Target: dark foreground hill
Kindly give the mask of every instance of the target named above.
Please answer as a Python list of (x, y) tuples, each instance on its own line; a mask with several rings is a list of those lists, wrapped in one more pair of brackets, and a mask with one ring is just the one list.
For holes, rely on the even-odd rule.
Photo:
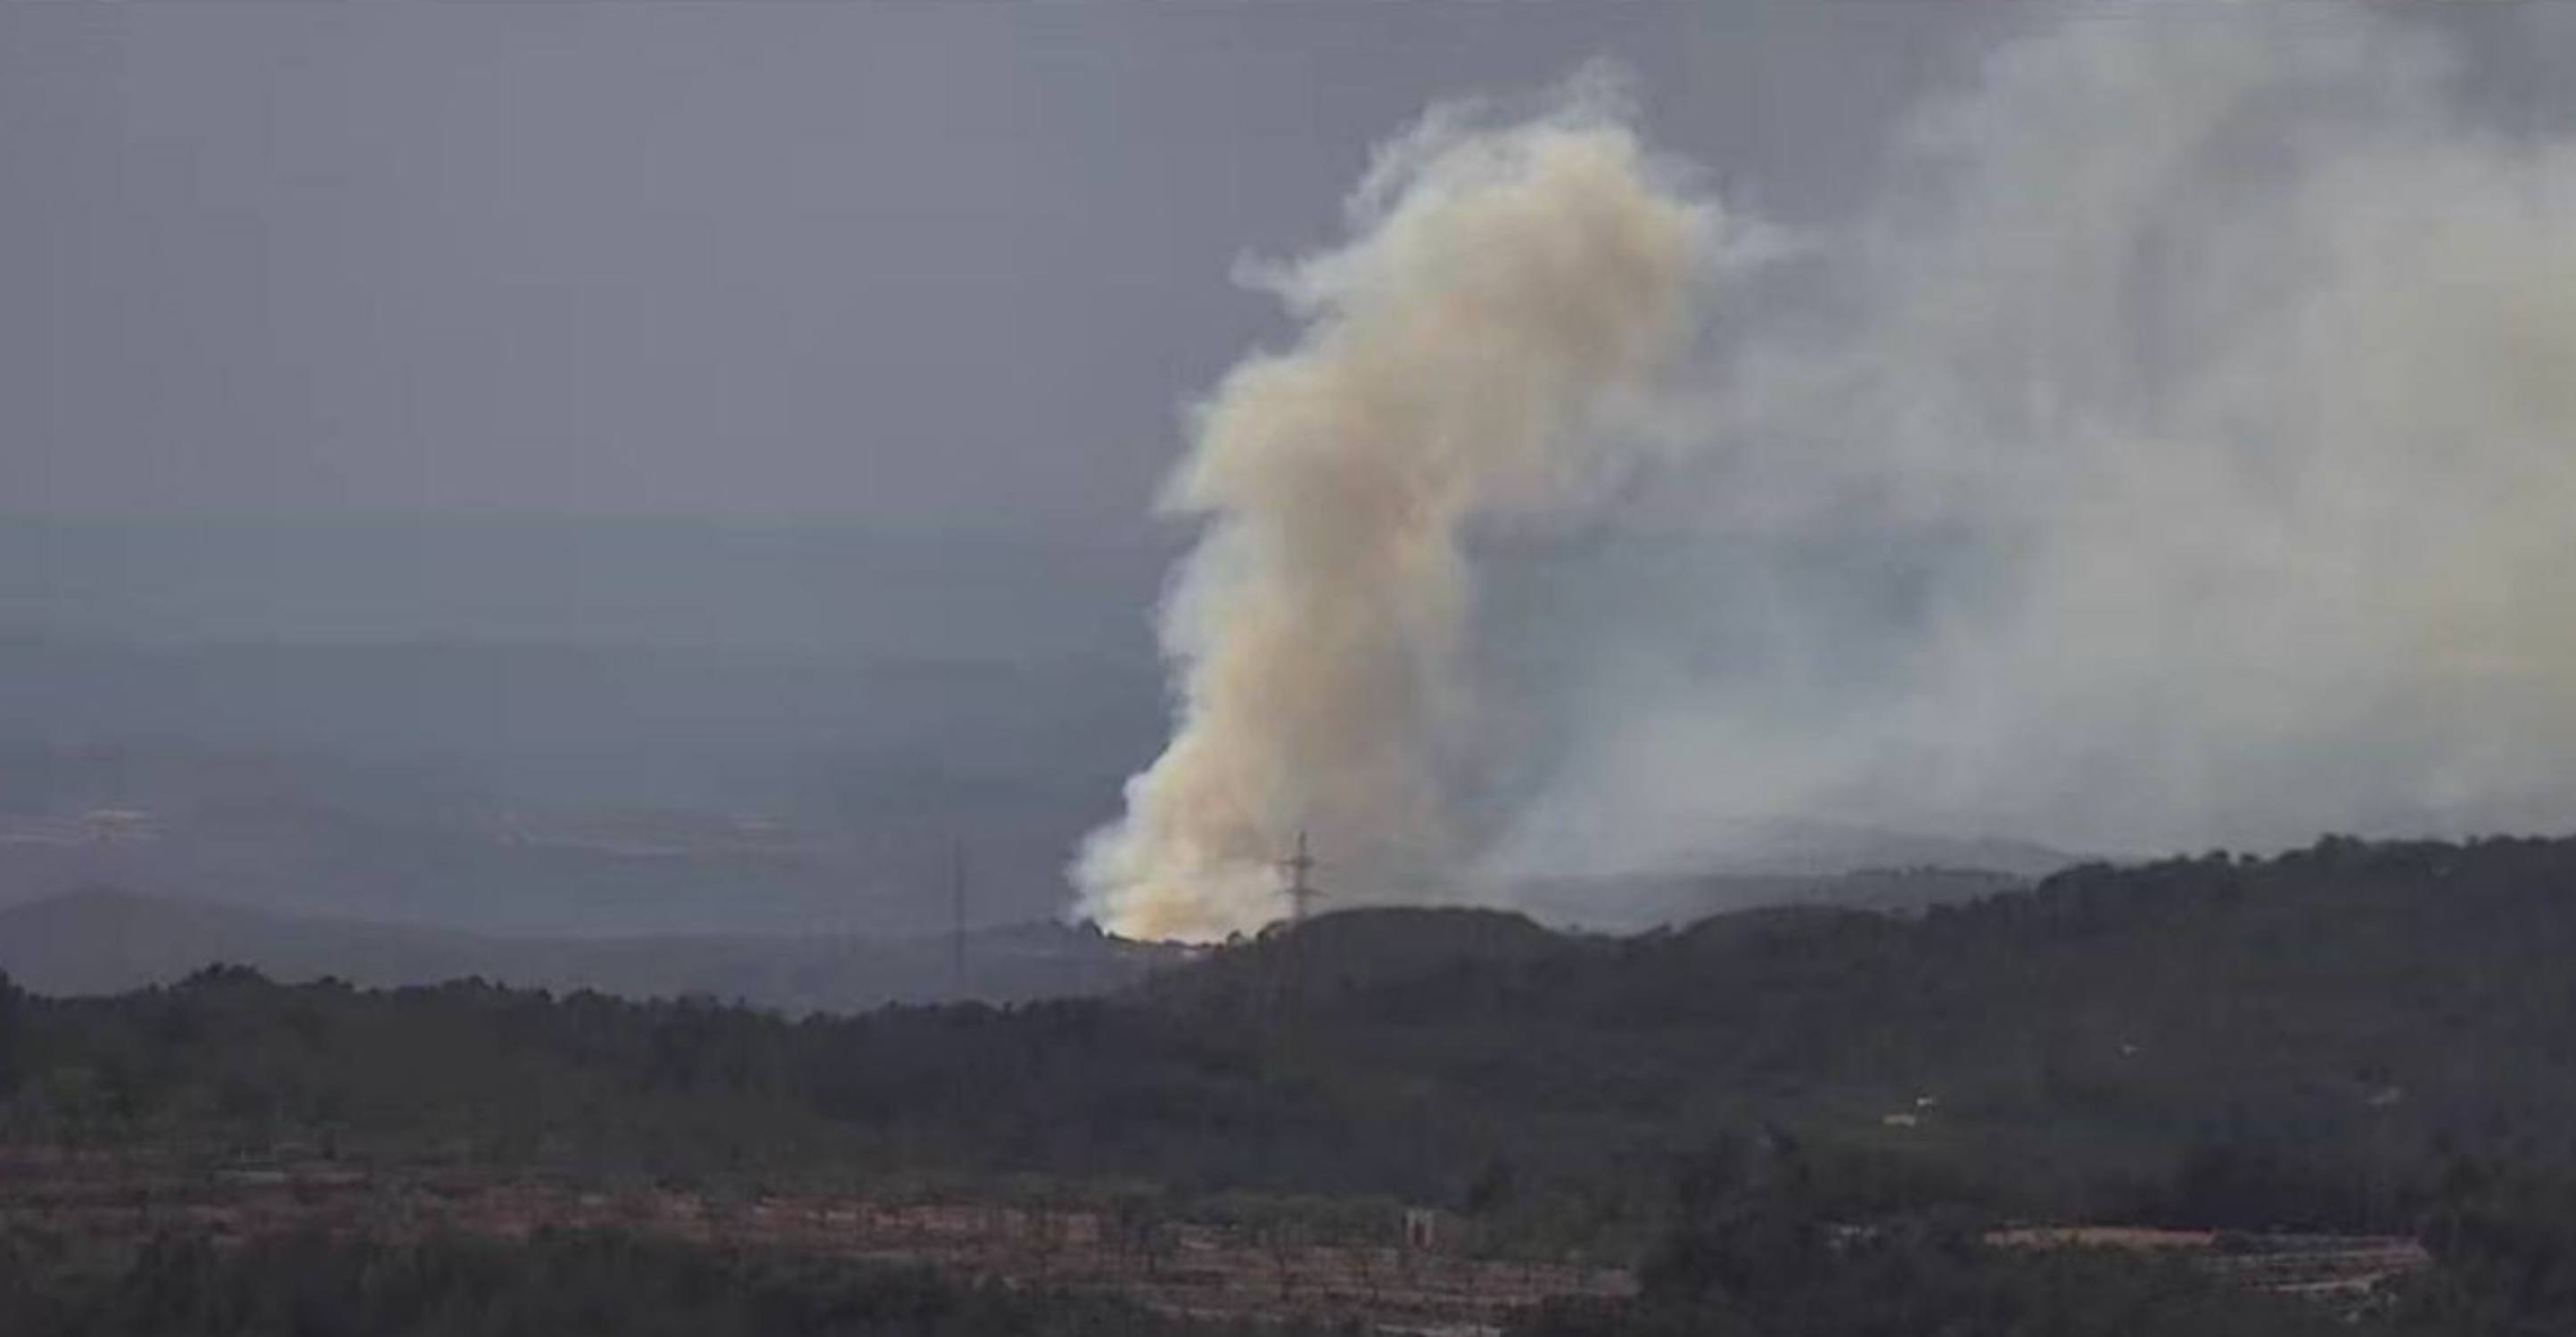
[(1979, 1184), (2015, 1210), (2192, 1216), (2202, 1224), (2372, 1224), (2444, 1155), (2473, 1152), (2553, 1165), (2576, 1160), (2576, 841), (2379, 845), (2333, 840), (2275, 860), (2202, 859), (2061, 873), (2036, 888), (1910, 919), (1814, 907), (1720, 916), (1683, 931), (1620, 939), (1569, 937), (1486, 912), (1352, 911), (1229, 949), (1142, 990), (1090, 1001), (888, 1012), (795, 1024), (705, 1004), (634, 1005), (475, 986), (369, 993), (226, 973), (116, 999), (22, 1003), (9, 1118), (161, 1127), (232, 1118), (404, 1143), (479, 1139), (508, 1154), (577, 1145), (585, 1155), (738, 1165), (821, 1152), (859, 1162), (1141, 1177), (1171, 1184), (1372, 1191), (1487, 1206), (1566, 1193), (1616, 1217), (1663, 1157), (1728, 1126), (1793, 1125)]
[(892, 1002), (993, 1001), (1100, 994), (1136, 984), (1158, 965), (1179, 959), (1174, 949), (1107, 938), (1090, 929), (1040, 923), (974, 930), (967, 935), (962, 970), (950, 939), (943, 937), (641, 935), (615, 938), (506, 937), (283, 913), (93, 888), (0, 909), (0, 971), (34, 992), (55, 995), (107, 994), (175, 982), (212, 963), (246, 966), (283, 983), (331, 978), (387, 988), (475, 977), (525, 988), (585, 989), (637, 998), (698, 995), (789, 1012), (862, 1010)]
[(2122, 1199), (2121, 1179), (2150, 1180), (2200, 1156), (2197, 1213), (2224, 1216), (2237, 1179), (2300, 1180), (2308, 1216), (2360, 1219), (2387, 1207), (2403, 1166), (2466, 1149), (2564, 1163), (2576, 1149), (2576, 982), (2563, 967), (2576, 949), (2576, 843), (2537, 841), (2384, 846), (2338, 839), (2268, 862), (2213, 857), (2129, 870), (2081, 868), (2019, 893), (1905, 920), (1820, 908), (1723, 915), (1670, 935), (1574, 942), (1534, 958), (1445, 962), (1420, 974), (1344, 987), (1348, 973), (1327, 937), (1262, 942), (1207, 967), (1240, 983), (1202, 993), (1198, 1005), (1247, 1025), (1282, 1026), (1347, 1069), (1405, 1073), (1522, 1113), (1645, 1130), (1689, 1129), (1744, 1116), (1836, 1128), (1870, 1144), (2008, 1172), (2049, 1201)]
[[(1897, 1333), (1931, 1328), (1724, 1319), (1776, 1278), (1775, 1315), (1879, 1291), (1846, 1273), (1860, 1259), (1932, 1290), (1972, 1262), (1944, 1220), (2124, 1220), (2239, 1231), (2422, 1232), (2438, 1258), (2477, 1257), (2485, 1274), (2439, 1273), (2494, 1313), (2576, 1316), (2575, 1197), (2558, 1190), (2576, 1156), (2576, 840), (2380, 845), (2337, 839), (2276, 859), (2199, 858), (2130, 869), (2076, 868), (2019, 892), (1908, 918), (1813, 906), (1734, 914), (1638, 938), (1570, 937), (1491, 912), (1353, 911), (1261, 937), (1107, 998), (804, 1018), (688, 1001), (641, 1003), (467, 984), (382, 991), (275, 983), (236, 969), (112, 998), (52, 999), (0, 992), (0, 1141), (181, 1156), (291, 1145), (350, 1160), (724, 1184), (1021, 1185), (1205, 1199), (1244, 1191), (1437, 1204), (1474, 1221), (1482, 1248), (1631, 1257), (1676, 1217), (1675, 1186), (1715, 1173), (1713, 1193), (1681, 1200), (1678, 1280), (1647, 1295), (1684, 1318), (1636, 1332)], [(1626, 1319), (1575, 1314), (1563, 1331), (1621, 1332)], [(2428, 1332), (2568, 1330), (2432, 1324)], [(1985, 1310), (1974, 1287), (1949, 1293), (1962, 1312)]]

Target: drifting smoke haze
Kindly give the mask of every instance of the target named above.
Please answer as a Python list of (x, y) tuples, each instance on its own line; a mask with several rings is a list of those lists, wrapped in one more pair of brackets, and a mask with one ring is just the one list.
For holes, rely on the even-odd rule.
[[(2576, 139), (2483, 127), (2465, 104), (2473, 84), (2439, 34), (2359, 6), (2197, 7), (2071, 19), (1996, 54), (1971, 90), (1924, 110), (1897, 149), (1886, 189), (1865, 219), (1809, 236), (1706, 373), (1707, 431), (1630, 523), (1686, 533), (1733, 598), (1602, 581), (1580, 595), (1617, 611), (1587, 630), (1595, 672), (1573, 715), (1567, 761), (1487, 860), (1495, 874), (1668, 866), (1720, 852), (1728, 837), (1795, 816), (2127, 852), (2302, 842), (2322, 833), (2559, 828), (2576, 805), (2576, 644), (2566, 629), (2576, 495)], [(1690, 670), (1716, 644), (1726, 671)]]
[[(2037, 841), (2116, 853), (2305, 842), (2318, 834), (2563, 828), (2576, 796), (2576, 133), (2491, 117), (2441, 25), (2380, 8), (2321, 6), (2078, 9), (2004, 47), (1903, 128), (1868, 208), (1826, 224), (1760, 225), (1680, 187), (1603, 99), (1495, 130), (1440, 112), (1389, 151), (1356, 205), (1357, 242), (1273, 278), (1309, 331), (1296, 350), (1239, 367), (1207, 406), (1167, 504), (1211, 523), (1165, 610), (1180, 711), (1175, 739), (1077, 867), (1087, 910), (1126, 932), (1207, 936), (1275, 917), (1280, 842), (1311, 825), (1356, 899), (1460, 892), (1505, 901), (1519, 879), (1705, 867), (1798, 822)], [(1489, 518), (1554, 516), (1530, 539)]]

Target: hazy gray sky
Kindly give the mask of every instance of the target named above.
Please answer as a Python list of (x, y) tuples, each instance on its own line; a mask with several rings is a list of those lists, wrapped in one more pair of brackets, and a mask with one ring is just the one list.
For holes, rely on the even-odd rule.
[(5, 6), (0, 22), (0, 510), (45, 514), (472, 510), (832, 518), (915, 526), (1004, 525), (1103, 535), (1141, 528), (1155, 478), (1179, 452), (1179, 411), (1252, 341), (1282, 333), (1270, 301), (1227, 281), (1236, 258), (1325, 245), (1372, 146), (1441, 96), (1532, 94), (1597, 55), (1632, 66), (1655, 138), (1782, 218), (1829, 210), (1859, 191), (1879, 137), (1930, 74), (1975, 56), (1974, 31), (2013, 11), (1912, 3), (1658, 7), (1019, 8), (933, 5)]
[[(2576, 480), (2563, 386), (2576, 331), (2565, 222), (2576, 207), (2576, 4), (2249, 0), (1773, 0), (1665, 6), (645, 4), (0, 6), (0, 640), (0, 735), (81, 741), (142, 733), (381, 752), (494, 752), (504, 785), (572, 800), (798, 810), (910, 829), (935, 789), (947, 823), (1009, 834), (1029, 904), (1060, 902), (1062, 862), (1157, 742), (1149, 625), (1159, 571), (1187, 534), (1149, 519), (1155, 483), (1183, 454), (1183, 410), (1251, 349), (1300, 337), (1276, 296), (1235, 285), (1238, 263), (1343, 246), (1345, 193), (1431, 103), (1482, 94), (1516, 107), (1459, 122), (1507, 126), (1592, 60), (1632, 72), (1643, 141), (1704, 175), (1674, 187), (1784, 242), (1695, 298), (1708, 325), (1630, 489), (1511, 552), (1479, 550), (1471, 649), (1477, 720), (1451, 798), (1492, 877), (1702, 865), (1749, 823), (1799, 816), (2123, 851), (2304, 842), (2317, 832), (2538, 829), (2576, 803), (2576, 640), (2564, 635)], [(1002, 665), (949, 695), (883, 695), (850, 661)], [(183, 524), (45, 524), (87, 516), (191, 518)]]

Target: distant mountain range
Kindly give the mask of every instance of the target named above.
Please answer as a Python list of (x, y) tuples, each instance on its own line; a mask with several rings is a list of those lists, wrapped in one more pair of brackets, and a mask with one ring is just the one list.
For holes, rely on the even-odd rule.
[[(700, 995), (793, 1013), (859, 1011), (887, 1004), (1086, 996), (1118, 991), (1197, 954), (1184, 946), (1126, 941), (1086, 927), (1040, 922), (971, 929), (963, 938), (963, 968), (950, 935), (647, 934), (597, 937), (500, 935), (289, 912), (93, 885), (0, 908), (0, 971), (34, 992), (59, 996), (106, 994), (177, 981), (212, 964), (248, 966), (284, 983), (334, 977), (359, 985), (390, 987), (476, 977), (519, 987), (595, 991), (637, 998)], [(1920, 867), (1821, 875), (1731, 874), (1538, 882), (1517, 888), (1520, 908), (1544, 921), (1599, 932), (1684, 924), (1711, 914), (1757, 906), (1828, 906), (1902, 914), (2015, 889), (2027, 880), (2004, 872)]]
[(1812, 874), (1729, 872), (1540, 880), (1517, 885), (1509, 891), (1511, 904), (1542, 923), (1581, 931), (1625, 933), (1685, 925), (1713, 915), (1757, 908), (1817, 906), (1914, 915), (1936, 904), (1951, 904), (2028, 887), (2037, 877), (1985, 868), (1929, 864)]
[(1139, 982), (1156, 968), (1186, 958), (1186, 949), (1114, 939), (1086, 929), (1041, 922), (975, 930), (964, 936), (962, 971), (950, 937), (656, 935), (589, 939), (508, 937), (281, 913), (93, 886), (0, 909), (0, 970), (31, 991), (53, 995), (104, 994), (177, 981), (213, 963), (248, 966), (282, 982), (334, 977), (359, 985), (396, 986), (474, 977), (518, 986), (648, 997), (703, 995), (789, 1012), (862, 1010), (889, 1003), (978, 999), (1000, 1001), (1106, 993)]
[[(972, 865), (970, 928), (1048, 920), (1065, 905), (1064, 859), (1083, 832), (1112, 817), (1120, 765), (1059, 771), (1029, 757), (969, 766), (933, 749), (884, 769), (861, 757), (815, 762), (801, 773), (804, 797), (727, 807), (514, 805), (472, 779), (437, 769), (257, 747), (178, 742), (66, 744), (15, 742), (0, 733), (0, 907), (96, 885), (265, 912), (487, 935), (503, 940), (620, 937), (802, 940), (819, 931), (875, 941), (942, 936), (953, 918), (951, 859), (961, 851)], [(2079, 860), (2058, 850), (1998, 840), (1946, 838), (1800, 819), (1744, 828), (1713, 824), (1699, 847), (1664, 865), (1608, 873), (1579, 864), (1481, 886), (1469, 900), (1523, 910), (1551, 925), (1594, 931), (1639, 931), (1757, 905), (1821, 903), (1900, 912), (2009, 889)], [(895, 713), (937, 716), (939, 672), (927, 668), (869, 678)], [(1046, 727), (1027, 704), (1023, 747), (1060, 759), (1100, 747)], [(974, 689), (993, 697), (1044, 697), (1007, 677)], [(1342, 909), (1386, 900), (1357, 885), (1335, 889)]]
[(2053, 873), (2089, 861), (2085, 856), (2026, 842), (1989, 838), (1963, 839), (1898, 832), (1848, 823), (1790, 819), (1712, 831), (1707, 847), (1680, 870), (1530, 878), (1507, 884), (1496, 898), (1550, 925), (1600, 932), (1633, 932), (1683, 924), (1730, 911), (1784, 906), (1828, 906), (1904, 914), (2023, 888)]

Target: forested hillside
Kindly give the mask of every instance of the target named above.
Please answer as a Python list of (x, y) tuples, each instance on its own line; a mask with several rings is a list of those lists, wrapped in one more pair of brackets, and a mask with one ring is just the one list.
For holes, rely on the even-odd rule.
[(272, 983), (236, 968), (113, 999), (0, 999), (0, 1129), (11, 1142), (215, 1154), (292, 1145), (326, 1157), (744, 1183), (1127, 1185), (1185, 1198), (1249, 1191), (1430, 1203), (1463, 1214), (1488, 1249), (1635, 1256), (1691, 1212), (1672, 1197), (1675, 1168), (1729, 1141), (1794, 1142), (1806, 1220), (1846, 1223), (1937, 1208), (1979, 1220), (2117, 1220), (2227, 1229), (2412, 1233), (2439, 1219), (2543, 1222), (2456, 1238), (2544, 1239), (2566, 1219), (2539, 1189), (2477, 1218), (2460, 1212), (2576, 1166), (2575, 840), (2381, 845), (2338, 839), (2278, 859), (2196, 858), (2131, 869), (2080, 867), (2021, 892), (1909, 919), (1822, 908), (1742, 913), (1643, 938), (1569, 938), (1490, 911), (1371, 911), (1332, 915), (1235, 945), (1113, 998), (905, 1009), (798, 1021), (705, 1002), (634, 1003), (465, 984), (388, 991)]
[[(1239, 946), (1115, 999), (907, 1010), (798, 1022), (700, 1002), (638, 1004), (462, 984), (385, 992), (271, 984), (240, 971), (211, 970), (180, 986), (101, 1000), (20, 999), (13, 1005), (10, 1126), (90, 1137), (164, 1136), (243, 1126), (386, 1144), (470, 1145), (502, 1158), (574, 1155), (677, 1167), (804, 1158), (1135, 1176), (1196, 1185), (1278, 1183), (1479, 1202), (1543, 1189), (1611, 1193), (1631, 1167), (1733, 1125), (1785, 1122), (1989, 1182), (2014, 1210), (2243, 1217), (2225, 1197), (2247, 1175), (2302, 1187), (2261, 1201), (2284, 1224), (2367, 1219), (2450, 1152), (2565, 1162), (2576, 1088), (2576, 842), (2380, 845), (2336, 840), (2275, 860), (2211, 858), (2063, 873), (2035, 889), (1909, 920), (1833, 910), (1750, 912), (1640, 939), (1568, 938), (1482, 912), (1350, 912)], [(2170, 1172), (2189, 1167), (2197, 1201), (2171, 1200)]]

